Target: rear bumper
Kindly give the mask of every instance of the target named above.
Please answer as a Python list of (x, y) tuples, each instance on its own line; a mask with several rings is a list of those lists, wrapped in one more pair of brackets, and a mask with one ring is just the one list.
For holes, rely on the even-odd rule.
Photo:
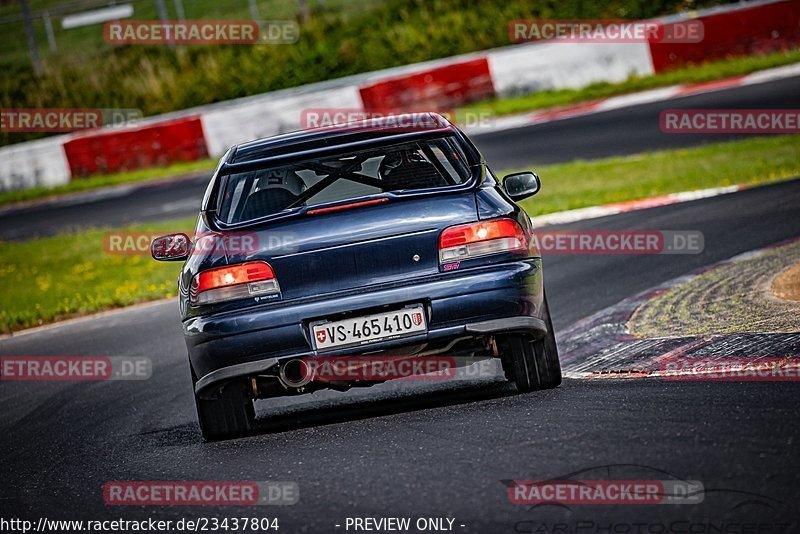
[[(544, 336), (547, 332), (546, 323), (541, 319), (533, 317), (522, 316), (486, 321), (478, 323), (468, 324), (457, 330), (453, 329), (448, 332), (454, 339), (464, 335), (481, 335), (520, 332), (530, 334), (536, 337)], [(207, 374), (196, 383), (195, 388), (196, 392), (233, 379), (253, 376), (266, 373), (275, 368), (279, 365), (280, 359), (276, 357), (267, 357), (269, 358), (234, 365), (218, 369)], [(403, 344), (415, 344), (422, 340), (426, 339), (425, 336), (417, 336), (402, 339)], [(345, 351), (325, 352), (326, 356), (331, 354), (346, 355)], [(300, 355), (306, 357), (313, 354)]]
[(395, 350), (404, 346), (417, 346), (470, 337), (478, 338), (497, 333), (522, 332), (538, 337), (547, 332), (541, 313), (543, 294), (541, 259), (532, 259), (440, 274), (406, 284), (375, 288), (366, 292), (332, 295), (299, 301), (279, 302), (221, 314), (189, 318), (182, 324), (192, 366), (199, 379), (195, 387), (197, 392), (212, 385), (233, 379), (267, 373), (286, 358), (319, 356), (310, 339), (308, 324), (314, 320), (339, 317), (344, 314), (361, 315), (409, 304), (422, 303), (428, 312), (428, 331), (422, 334), (336, 351), (323, 351), (324, 355), (351, 355)]

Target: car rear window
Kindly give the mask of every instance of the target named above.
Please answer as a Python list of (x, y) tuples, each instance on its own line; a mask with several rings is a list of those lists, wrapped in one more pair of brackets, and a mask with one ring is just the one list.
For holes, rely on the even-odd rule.
[(454, 139), (448, 137), (386, 146), (380, 148), (310, 159), (290, 164), (223, 176), (221, 198), (217, 215), (218, 219), (228, 224), (242, 223), (293, 209), (368, 196), (385, 192), (446, 188), (464, 183), (471, 177), (463, 156)]

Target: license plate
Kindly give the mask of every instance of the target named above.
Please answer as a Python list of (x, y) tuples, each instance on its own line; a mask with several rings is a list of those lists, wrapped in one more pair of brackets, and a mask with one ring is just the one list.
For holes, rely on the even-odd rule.
[(312, 325), (311, 333), (317, 350), (324, 350), (349, 346), (363, 345), (393, 339), (427, 331), (425, 313), (422, 306), (415, 306), (400, 310), (338, 321)]

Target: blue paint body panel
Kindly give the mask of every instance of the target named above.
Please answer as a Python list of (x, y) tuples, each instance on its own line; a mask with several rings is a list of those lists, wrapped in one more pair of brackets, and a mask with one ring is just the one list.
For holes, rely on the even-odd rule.
[[(207, 377), (233, 366), (317, 355), (310, 334), (310, 323), (391, 311), (413, 304), (422, 304), (427, 314), (428, 333), (371, 344), (367, 347), (328, 351), (324, 354), (371, 354), (445, 344), (468, 337), (477, 345), (485, 336), (469, 332), (469, 324), (515, 317), (542, 317), (543, 287), (541, 258), (524, 253), (501, 253), (442, 266), (439, 260), (439, 236), (446, 227), (501, 217), (514, 218), (527, 233), (531, 230), (530, 219), (504, 192), (471, 142), (456, 128), (448, 124), (435, 131), (372, 132), (355, 129), (327, 134), (302, 132), (234, 147), (225, 155), (207, 189), (196, 231), (221, 236), (234, 232), (251, 234), (259, 243), (255, 250), (191, 254), (180, 274), (180, 300), (183, 328), (192, 368), (197, 378)], [(468, 182), (445, 190), (381, 195), (384, 201), (344, 210), (315, 214), (304, 212), (280, 216), (231, 230), (214, 219), (214, 208), (220, 177), (229, 168), (260, 164), (273, 158), (291, 158), (295, 149), (309, 154), (317, 150), (348, 150), (349, 143), (395, 142), (435, 135), (454, 136), (464, 153), (472, 176)], [(254, 297), (205, 305), (192, 305), (189, 295), (191, 282), (199, 272), (215, 267), (257, 260), (267, 261), (273, 268), (281, 293), (265, 298)]]

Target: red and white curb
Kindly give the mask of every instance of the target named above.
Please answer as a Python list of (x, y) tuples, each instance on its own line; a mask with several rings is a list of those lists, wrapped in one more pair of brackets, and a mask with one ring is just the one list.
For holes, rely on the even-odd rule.
[(701, 83), (676, 85), (564, 106), (556, 107), (498, 118), (464, 128), (468, 134), (477, 135), (550, 122), (645, 104), (670, 100), (694, 95), (800, 76), (800, 62), (790, 65), (764, 70), (741, 76)]
[[(707, 25), (702, 43), (608, 42), (586, 44), (539, 40), (315, 83), (146, 118), (129, 127), (77, 132), (0, 148), (0, 190), (60, 185), (80, 176), (152, 166), (157, 163), (221, 156), (232, 145), (301, 128), (303, 111), (310, 109), (398, 110), (428, 108), (443, 109), (500, 96), (583, 87), (600, 82), (620, 83), (634, 75), (647, 77), (681, 65), (758, 51), (795, 48), (800, 42), (797, 31), (799, 0), (752, 0), (654, 19), (668, 26), (690, 18)], [(785, 76), (777, 71), (716, 82), (662, 89), (510, 117), (470, 125), (475, 127), (501, 130), (658, 100), (766, 80), (765, 76)], [(125, 148), (137, 145), (136, 155)]]
[(535, 227), (563, 224), (639, 210), (669, 205), (722, 195), (739, 191), (748, 187), (744, 184), (681, 192), (622, 202), (576, 209), (553, 213), (532, 217), (532, 222)]
[[(664, 369), (664, 362), (688, 356), (722, 361), (733, 356), (735, 352), (744, 352), (748, 363), (770, 355), (759, 354), (767, 346), (770, 354), (777, 354), (786, 360), (780, 364), (783, 370), (797, 374), (800, 363), (800, 332), (772, 333), (744, 332), (698, 336), (676, 336), (641, 338), (633, 336), (628, 329), (628, 322), (637, 310), (649, 300), (679, 285), (684, 284), (707, 272), (725, 265), (757, 257), (771, 250), (798, 242), (800, 238), (795, 237), (757, 249), (748, 251), (694, 270), (625, 299), (576, 322), (564, 331), (558, 331), (563, 377), (573, 379), (633, 378), (659, 378), (680, 379), (683, 373)], [(692, 370), (688, 376), (696, 377), (698, 371)]]

